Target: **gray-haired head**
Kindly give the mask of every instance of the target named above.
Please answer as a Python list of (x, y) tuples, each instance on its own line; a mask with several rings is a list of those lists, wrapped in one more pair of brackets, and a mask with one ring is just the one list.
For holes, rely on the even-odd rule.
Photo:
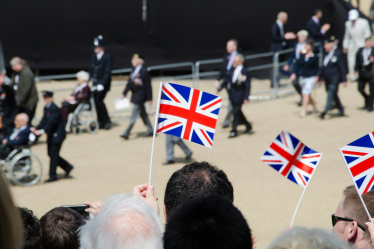
[(239, 53), (236, 55), (239, 61), (244, 63), (245, 59), (246, 58), (242, 55), (244, 54)]
[(322, 229), (318, 228), (312, 228), (312, 229), (301, 227), (295, 227), (284, 232), (275, 239), (268, 247), (268, 249), (354, 249), (346, 242), (341, 240), (335, 235)]
[(81, 228), (79, 232), (81, 249), (163, 249), (162, 238), (164, 229), (155, 211), (146, 203), (140, 199), (129, 194), (119, 194), (112, 197), (103, 207), (97, 217)]
[(76, 77), (86, 82), (89, 80), (90, 76), (88, 72), (81, 70), (83, 71), (79, 71), (76, 75)]

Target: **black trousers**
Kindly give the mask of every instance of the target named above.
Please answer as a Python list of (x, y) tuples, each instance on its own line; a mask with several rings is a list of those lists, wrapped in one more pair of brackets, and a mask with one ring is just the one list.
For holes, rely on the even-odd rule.
[(57, 166), (60, 166), (62, 169), (66, 171), (72, 168), (73, 166), (61, 157), (60, 157), (59, 153), (62, 145), (62, 143), (53, 144), (49, 142), (48, 141), (47, 147), (48, 151), (48, 155), (50, 158), (50, 169), (49, 174), (50, 178), (57, 178), (56, 171), (57, 170)]
[(336, 106), (338, 108), (340, 112), (344, 112), (343, 107), (338, 96), (338, 92), (339, 82), (337, 81), (330, 81), (329, 79), (325, 79), (325, 86), (327, 93), (327, 101), (324, 112), (325, 114), (329, 109), (330, 111), (333, 107), (334, 101)]
[(295, 89), (301, 97), (302, 95), (302, 89), (299, 82), (300, 77), (298, 75), (294, 81), (292, 81), (292, 83)]
[[(365, 102), (365, 107), (371, 108), (371, 109), (373, 108), (374, 100), (374, 80), (370, 78), (370, 79), (362, 77), (359, 77), (358, 80), (358, 90), (364, 98)], [(369, 85), (369, 90), (370, 94), (368, 95), (365, 91), (366, 83), (370, 84)]]
[(237, 132), (237, 126), (240, 124), (238, 123), (242, 124), (246, 125), (246, 126), (248, 130), (251, 126), (249, 122), (248, 122), (241, 109), (242, 105), (243, 104), (238, 104), (231, 102), (231, 103), (233, 107), (233, 113), (234, 117), (233, 119), (232, 128), (231, 132)]
[(30, 126), (31, 126), (32, 118), (33, 120), (36, 110), (37, 104), (33, 105), (35, 106), (27, 107), (23, 107), (19, 106), (18, 109), (18, 113), (25, 113), (27, 114), (29, 119), (28, 124)]
[(99, 124), (102, 125), (106, 124), (111, 122), (107, 111), (106, 106), (104, 102), (105, 97), (108, 91), (104, 90), (99, 92), (97, 91), (95, 91), (93, 95), (94, 97), (97, 115)]

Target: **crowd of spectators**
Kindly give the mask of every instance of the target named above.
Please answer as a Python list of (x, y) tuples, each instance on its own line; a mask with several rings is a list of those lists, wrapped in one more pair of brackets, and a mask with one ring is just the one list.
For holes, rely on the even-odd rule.
[[(0, 248), (5, 249), (126, 249), (191, 249), (207, 248), (244, 249), (256, 248), (256, 240), (247, 221), (251, 217), (244, 217), (240, 210), (234, 206), (234, 189), (226, 174), (220, 169), (205, 162), (195, 162), (175, 171), (167, 183), (163, 208), (166, 222), (165, 229), (159, 218), (160, 210), (154, 186), (147, 184), (138, 185), (134, 187), (132, 193), (123, 193), (111, 196), (106, 203), (99, 201), (85, 202), (89, 207), (85, 211), (91, 214), (90, 218), (85, 218), (75, 210), (67, 207), (58, 207), (54, 208), (38, 219), (31, 210), (15, 206), (4, 178), (0, 177)], [(374, 225), (369, 221), (359, 196), (353, 186), (348, 186), (343, 192), (343, 197), (336, 211), (332, 216), (333, 234), (320, 228), (312, 228), (294, 227), (283, 232), (267, 247), (271, 249), (299, 249), (303, 248), (314, 249), (335, 248), (339, 249), (352, 248), (364, 249), (371, 248), (374, 240)], [(374, 213), (374, 190), (362, 195), (370, 213)]]

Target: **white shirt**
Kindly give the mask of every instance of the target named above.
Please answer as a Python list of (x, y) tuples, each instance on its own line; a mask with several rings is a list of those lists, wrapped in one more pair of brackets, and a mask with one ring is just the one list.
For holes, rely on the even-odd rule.
[(131, 80), (134, 80), (137, 75), (142, 67), (144, 65), (140, 64), (142, 65), (139, 65), (135, 68), (133, 73), (131, 75)]
[(26, 125), (23, 126), (19, 128), (20, 129), (15, 128), (9, 138), (10, 140), (14, 140), (22, 130), (23, 130), (28, 126)]
[[(276, 22), (280, 29), (281, 36), (284, 37), (284, 25), (281, 21), (277, 19)], [(283, 43), (282, 41), (282, 45), (285, 46), (287, 43), (284, 41)]]
[(240, 65), (235, 68), (232, 80), (232, 82), (234, 85), (237, 80), (242, 70), (243, 66), (244, 65)]
[(95, 56), (97, 56), (97, 60), (100, 60), (102, 57), (104, 53), (104, 51), (102, 51)]
[(371, 54), (372, 48), (366, 48), (366, 46), (363, 50), (363, 53), (362, 51), (364, 65), (366, 66), (370, 64), (369, 57)]
[(300, 54), (301, 52), (305, 47), (306, 43), (305, 42), (303, 43), (298, 43), (295, 51), (295, 55), (296, 59), (299, 59), (300, 58)]
[(230, 55), (230, 59), (227, 65), (227, 71), (230, 71), (231, 68), (233, 63), (234, 59), (238, 52), (236, 51), (232, 52)]
[(323, 62), (323, 65), (326, 66), (327, 66), (329, 62), (333, 56), (333, 54), (334, 54), (337, 47), (338, 46), (334, 46), (334, 47), (325, 58)]

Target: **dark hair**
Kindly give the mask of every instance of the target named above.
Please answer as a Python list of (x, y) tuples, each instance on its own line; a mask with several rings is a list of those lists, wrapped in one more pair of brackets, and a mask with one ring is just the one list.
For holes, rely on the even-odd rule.
[(40, 223), (39, 219), (35, 216), (34, 215), (33, 211), (26, 208), (21, 208), (20, 206), (19, 208), (21, 215), (23, 226), (23, 238), (22, 249), (39, 249), (40, 247), (41, 237), (42, 235), (41, 230)]
[(317, 8), (313, 10), (313, 15), (315, 15), (319, 13), (320, 12), (321, 12), (323, 11), (319, 8)]
[(210, 194), (215, 193), (233, 202), (234, 196), (234, 191), (231, 183), (224, 172), (216, 167), (211, 165), (207, 162), (195, 162), (185, 166), (181, 169), (173, 173), (168, 182), (166, 187), (164, 201), (167, 215), (170, 215), (172, 211), (185, 202), (190, 200), (209, 195)]
[(312, 48), (313, 49), (315, 42), (313, 39), (308, 39), (306, 42), (306, 44), (310, 45)]
[(78, 230), (82, 225), (86, 224), (85, 220), (79, 213), (72, 209), (68, 208), (61, 207), (57, 207), (46, 213), (40, 220), (42, 231), (41, 249), (48, 249), (52, 248), (57, 249), (78, 249), (80, 245), (79, 243)]
[(164, 249), (182, 249), (186, 248), (203, 249), (207, 249), (211, 248), (218, 249), (252, 249), (252, 240), (251, 231), (245, 219), (242, 214), (230, 201), (215, 194), (210, 195), (187, 202), (176, 209), (167, 221), (166, 228), (163, 239), (164, 243)]
[(227, 41), (230, 42), (230, 41), (233, 42), (237, 47), (238, 45), (238, 40), (234, 39), (231, 39)]

